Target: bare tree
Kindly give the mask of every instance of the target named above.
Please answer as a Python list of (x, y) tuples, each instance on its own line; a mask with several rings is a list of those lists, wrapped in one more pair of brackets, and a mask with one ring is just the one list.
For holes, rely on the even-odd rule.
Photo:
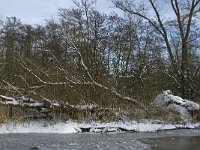
[[(164, 40), (171, 64), (175, 77), (178, 81), (178, 89), (180, 89), (182, 97), (187, 97), (189, 93), (186, 92), (190, 89), (195, 92), (199, 93), (199, 91), (195, 90), (192, 84), (191, 83), (191, 76), (188, 74), (191, 74), (191, 70), (189, 64), (190, 60), (189, 59), (189, 45), (190, 41), (189, 41), (191, 34), (191, 29), (196, 17), (200, 11), (200, 0), (193, 0), (189, 1), (185, 0), (181, 1), (175, 0), (165, 1), (171, 4), (172, 12), (174, 13), (176, 20), (166, 21), (161, 17), (163, 17), (162, 13), (159, 9), (159, 6), (158, 1), (154, 0), (148, 0), (148, 6), (150, 6), (152, 11), (155, 15), (155, 18), (152, 18), (151, 15), (147, 15), (144, 10), (146, 10), (144, 3), (140, 3), (139, 7), (136, 6), (133, 1), (129, 0), (122, 1), (120, 0), (115, 0), (113, 1), (116, 7), (120, 9), (133, 15), (139, 16), (151, 24), (157, 31), (162, 37)], [(176, 59), (171, 41), (174, 40), (170, 36), (171, 31), (172, 31), (174, 26), (178, 27), (179, 32), (178, 33), (178, 37), (180, 40), (180, 47), (181, 58), (180, 60)], [(173, 24), (169, 25), (169, 22), (173, 22)], [(197, 71), (199, 67), (198, 65), (197, 69)]]

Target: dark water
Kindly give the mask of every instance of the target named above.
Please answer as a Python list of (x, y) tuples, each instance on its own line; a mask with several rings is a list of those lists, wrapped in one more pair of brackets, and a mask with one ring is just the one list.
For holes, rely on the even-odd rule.
[(114, 133), (104, 134), (106, 133), (100, 134), (0, 134), (0, 150), (142, 150), (151, 149), (150, 146), (151, 144), (152, 149), (164, 149), (162, 150), (169, 149), (173, 150), (179, 149), (183, 150), (187, 149), (192, 150), (200, 150), (200, 130), (175, 130), (173, 131), (166, 131), (155, 133), (140, 133), (136, 132), (130, 133)]
[(151, 139), (148, 139), (145, 143), (151, 144), (152, 146), (152, 150), (200, 150), (200, 136), (192, 136), (188, 137), (167, 137)]

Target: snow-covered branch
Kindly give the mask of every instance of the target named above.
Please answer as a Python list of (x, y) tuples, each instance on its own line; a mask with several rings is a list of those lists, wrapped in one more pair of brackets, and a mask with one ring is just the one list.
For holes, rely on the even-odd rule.
[(79, 50), (74, 44), (75, 43), (72, 43), (76, 52), (80, 58), (80, 62), (82, 66), (87, 74), (87, 75), (91, 81), (91, 83), (95, 86), (108, 91), (115, 95), (116, 96), (121, 99), (126, 100), (133, 102), (143, 108), (144, 108), (146, 107), (139, 102), (133, 98), (126, 96), (124, 96), (116, 91), (113, 87), (108, 87), (99, 83), (93, 79), (92, 75), (90, 73), (88, 68), (84, 62), (83, 58), (80, 51)]
[(2, 80), (4, 83), (8, 85), (8, 87), (12, 89), (18, 93), (18, 94), (23, 95), (19, 89), (20, 88), (18, 88), (15, 86), (4, 80)]
[(50, 82), (42, 80), (39, 76), (34, 73), (34, 71), (29, 68), (24, 64), (21, 63), (20, 65), (27, 71), (33, 75), (37, 80), (43, 84), (54, 85), (67, 85), (71, 82), (73, 83), (73, 81), (68, 82)]

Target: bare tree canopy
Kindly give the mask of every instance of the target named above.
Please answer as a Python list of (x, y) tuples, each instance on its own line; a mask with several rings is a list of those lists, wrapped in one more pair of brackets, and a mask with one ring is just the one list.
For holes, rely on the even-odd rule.
[[(159, 5), (158, 1), (148, 0), (149, 6), (155, 15), (154, 19), (151, 15), (149, 15), (143, 11), (147, 8), (143, 3), (138, 7), (133, 1), (129, 0), (122, 1), (118, 0), (115, 0), (114, 3), (117, 7), (124, 11), (129, 13), (140, 17), (150, 23), (158, 32), (164, 40), (165, 44), (170, 60), (174, 72), (174, 76), (176, 76), (181, 93), (184, 98), (187, 94), (187, 90), (192, 90), (195, 92), (199, 93), (199, 91), (196, 91), (194, 87), (194, 81), (193, 76), (190, 75), (197, 71), (198, 71), (200, 66), (198, 65), (195, 70), (191, 70), (191, 66), (190, 62), (192, 61), (190, 57), (191, 53), (191, 41), (194, 37), (193, 36), (193, 27), (194, 29), (196, 19), (198, 19), (200, 11), (200, 0), (193, 0), (189, 1), (183, 0), (184, 1), (173, 0), (165, 1), (166, 3), (170, 3), (171, 11), (167, 13), (173, 12), (175, 17), (170, 20), (165, 21), (162, 17), (163, 15), (160, 9), (159, 10)], [(175, 42), (178, 37), (179, 43), (176, 43)], [(174, 47), (175, 43), (178, 47)], [(177, 30), (176, 33), (172, 31)], [(175, 56), (179, 54), (181, 56)]]

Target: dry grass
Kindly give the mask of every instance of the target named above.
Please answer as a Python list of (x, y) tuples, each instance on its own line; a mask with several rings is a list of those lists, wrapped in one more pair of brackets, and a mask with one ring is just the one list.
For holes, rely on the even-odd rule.
[(21, 107), (15, 106), (6, 106), (0, 105), (0, 123), (2, 123), (10, 120), (15, 121), (19, 121), (23, 120), (23, 118), (25, 114), (23, 110), (24, 109), (19, 108)]
[(5, 122), (7, 118), (7, 114), (6, 110), (4, 106), (0, 105), (0, 123), (4, 123)]
[(0, 114), (0, 123), (4, 123), (6, 120), (6, 116), (4, 114)]
[[(150, 119), (157, 120), (161, 120), (174, 123), (181, 122), (181, 119), (179, 114), (171, 111), (166, 108), (162, 108), (162, 109), (151, 106), (146, 106), (147, 111), (144, 110), (139, 108), (133, 104), (129, 102), (125, 102), (123, 103), (120, 101), (115, 101), (109, 105), (105, 106), (105, 104), (98, 104), (99, 107), (92, 109), (86, 109), (70, 108), (66, 108), (61, 111), (60, 109), (56, 109), (51, 113), (49, 119), (47, 116), (47, 119), (54, 120), (60, 119), (64, 120), (68, 120), (70, 119), (80, 121), (104, 121), (102, 122), (109, 121), (130, 120)], [(13, 106), (11, 109), (11, 106), (4, 106), (0, 105), (0, 123), (11, 120), (19, 122), (17, 121), (23, 122), (28, 114), (28, 111), (26, 111), (18, 106)], [(195, 121), (200, 119), (199, 117), (200, 112), (194, 112), (192, 115)]]

